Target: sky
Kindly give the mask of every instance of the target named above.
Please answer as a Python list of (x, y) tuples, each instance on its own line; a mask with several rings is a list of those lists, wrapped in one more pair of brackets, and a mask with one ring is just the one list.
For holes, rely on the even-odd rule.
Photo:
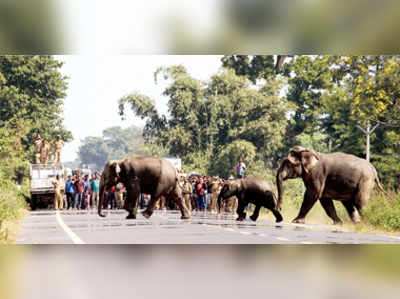
[(154, 73), (157, 67), (183, 64), (192, 76), (201, 80), (207, 80), (213, 74), (217, 73), (221, 66), (221, 56), (215, 55), (184, 55), (180, 56), (166, 55), (110, 55), (106, 56), (96, 55), (69, 55), (65, 56), (54, 56), (65, 63), (61, 70), (63, 74), (69, 77), (67, 95), (64, 101), (64, 123), (66, 128), (72, 132), (74, 140), (65, 144), (62, 157), (63, 162), (72, 161), (77, 158), (77, 153), (81, 140), (88, 136), (102, 136), (102, 131), (106, 128), (113, 126), (127, 127), (131, 125), (143, 126), (145, 122), (130, 112), (123, 122), (118, 113), (118, 102), (120, 98), (134, 91), (151, 97), (155, 102), (157, 110), (163, 114), (167, 113), (167, 98), (163, 97), (162, 93), (167, 83), (162, 80), (156, 85), (154, 81)]

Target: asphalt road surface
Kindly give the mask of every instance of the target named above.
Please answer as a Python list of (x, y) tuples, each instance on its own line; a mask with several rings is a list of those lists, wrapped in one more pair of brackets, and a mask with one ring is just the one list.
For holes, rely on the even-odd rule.
[(139, 212), (137, 220), (125, 220), (127, 212), (122, 210), (104, 211), (109, 214), (104, 218), (99, 217), (96, 211), (62, 211), (58, 212), (47, 210), (31, 212), (24, 220), (21, 233), (15, 242), (19, 244), (382, 244), (400, 244), (400, 236), (395, 236), (380, 234), (363, 234), (350, 232), (339, 226), (319, 225), (301, 225), (286, 223), (277, 224), (273, 222), (261, 221), (253, 222), (248, 219), (242, 222), (235, 221), (234, 216), (229, 214), (213, 215), (208, 212), (193, 212), (191, 220), (180, 220), (180, 211), (156, 211), (150, 219), (145, 219)]

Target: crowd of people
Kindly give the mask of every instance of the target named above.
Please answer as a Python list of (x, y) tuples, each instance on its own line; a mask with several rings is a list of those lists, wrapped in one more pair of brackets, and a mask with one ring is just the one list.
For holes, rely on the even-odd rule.
[[(217, 202), (218, 196), (225, 182), (225, 181), (218, 176), (202, 176), (198, 174), (184, 178), (183, 171), (177, 171), (181, 179), (180, 183), (183, 199), (187, 208), (191, 211), (209, 211), (212, 213), (217, 213), (222, 212), (233, 213), (237, 210), (238, 199), (234, 196), (223, 201), (219, 207)], [(100, 175), (97, 173), (90, 175), (92, 176), (79, 174), (69, 175), (65, 183), (65, 189), (61, 185), (58, 175), (53, 183), (55, 191), (54, 208), (57, 210), (67, 209), (76, 210), (87, 210), (97, 208), (99, 204), (99, 193)], [(119, 183), (107, 190), (103, 208), (116, 209), (122, 209), (126, 198), (126, 187)], [(173, 202), (167, 202), (165, 198), (160, 198), (156, 206), (157, 209), (175, 209), (177, 205)], [(245, 177), (246, 167), (241, 158), (238, 165), (234, 168), (238, 179)], [(150, 195), (142, 194), (139, 200), (139, 205), (142, 209), (150, 199)], [(233, 175), (227, 180), (234, 180)]]
[[(100, 176), (98, 173), (94, 173), (89, 179), (89, 175), (85, 175), (83, 176), (78, 174), (74, 175), (69, 175), (65, 183), (65, 187), (61, 186), (59, 177), (58, 175), (53, 183), (55, 191), (54, 208), (57, 210), (66, 209), (79, 210), (93, 208), (97, 207), (99, 202), (99, 192)], [(62, 190), (64, 190), (65, 196), (63, 194)]]
[[(222, 212), (233, 213), (237, 210), (238, 200), (235, 196), (233, 196), (221, 202), (221, 207), (218, 206), (217, 202), (218, 196), (223, 186), (225, 181), (218, 176), (207, 176), (193, 175), (186, 178), (184, 178), (181, 182), (182, 193), (185, 204), (190, 211), (209, 211), (212, 213), (217, 213)], [(234, 169), (237, 178), (245, 178), (246, 166), (241, 157), (238, 164)], [(166, 202), (163, 197), (158, 203), (156, 207), (159, 209), (165, 209), (168, 207), (174, 209), (175, 207), (174, 203)], [(230, 180), (234, 180), (233, 175), (227, 179)], [(247, 211), (250, 207), (249, 205), (246, 209)]]

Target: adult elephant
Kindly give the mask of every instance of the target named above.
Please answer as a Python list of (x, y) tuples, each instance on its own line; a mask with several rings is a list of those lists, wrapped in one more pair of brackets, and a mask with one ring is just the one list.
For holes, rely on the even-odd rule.
[(238, 197), (238, 205), (237, 212), (238, 216), (237, 220), (242, 221), (246, 218), (246, 214), (244, 211), (245, 208), (250, 202), (256, 206), (254, 212), (250, 217), (251, 220), (256, 221), (259, 215), (261, 207), (264, 207), (270, 210), (274, 215), (276, 219), (276, 222), (281, 222), (283, 219), (280, 213), (276, 208), (276, 203), (275, 196), (269, 184), (264, 180), (256, 178), (241, 178), (243, 179), (230, 180), (225, 183), (218, 197), (218, 206), (221, 207), (221, 200), (234, 196)]
[(360, 222), (361, 210), (367, 205), (371, 192), (376, 184), (379, 190), (386, 194), (383, 190), (378, 178), (377, 173), (372, 164), (365, 160), (352, 155), (346, 154), (340, 152), (325, 154), (318, 153), (312, 150), (300, 146), (296, 146), (290, 150), (288, 157), (284, 159), (277, 173), (276, 179), (278, 190), (278, 203), (276, 209), (279, 211), (283, 200), (283, 181), (289, 179), (302, 177), (306, 190), (299, 214), (293, 221), (296, 223), (305, 223), (305, 217), (317, 200), (320, 200), (322, 206), (329, 217), (336, 223), (342, 223), (341, 219), (337, 215), (332, 199), (340, 200), (346, 209), (353, 222)]
[(100, 187), (100, 200), (98, 208), (98, 212), (99, 216), (104, 217), (102, 213), (102, 208), (104, 203), (105, 191), (120, 182), (126, 187), (127, 195), (124, 207), (129, 213), (126, 219), (136, 219), (137, 206), (136, 204), (141, 193), (150, 194), (151, 199), (146, 210), (142, 213), (144, 217), (149, 218), (152, 214), (156, 204), (160, 196), (164, 196), (168, 199), (175, 200), (182, 213), (182, 219), (186, 219), (190, 218), (190, 213), (183, 202), (182, 197), (181, 190), (178, 183), (178, 176), (175, 167), (168, 161), (163, 159), (145, 156), (129, 158), (123, 160), (114, 160), (108, 161), (101, 176)]

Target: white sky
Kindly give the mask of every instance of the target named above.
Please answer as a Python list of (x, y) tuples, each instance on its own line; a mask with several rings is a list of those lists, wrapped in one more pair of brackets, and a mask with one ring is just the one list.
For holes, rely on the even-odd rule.
[(56, 8), (59, 12), (59, 20), (62, 28), (64, 28), (63, 34), (68, 46), (68, 53), (96, 55), (125, 54), (161, 54), (168, 53), (171, 23), (178, 20), (186, 25), (185, 30), (190, 30), (193, 38), (197, 40), (209, 37), (220, 24), (222, 18), (221, 14), (224, 10), (225, 1), (206, 0), (198, 1), (176, 0), (150, 0), (146, 1), (108, 0), (53, 0)]
[(104, 129), (113, 126), (119, 126), (126, 127), (132, 125), (143, 126), (144, 122), (130, 113), (124, 122), (118, 114), (118, 102), (121, 97), (133, 91), (137, 91), (150, 97), (155, 100), (157, 109), (164, 114), (168, 111), (166, 105), (168, 99), (161, 96), (166, 83), (161, 80), (158, 85), (155, 84), (153, 74), (158, 67), (182, 64), (186, 67), (191, 75), (198, 79), (206, 80), (213, 74), (217, 73), (221, 65), (221, 56), (207, 55), (188, 56), (153, 55), (86, 56), (78, 55), (56, 56), (57, 59), (65, 62), (61, 72), (70, 77), (67, 97), (64, 102), (64, 123), (67, 129), (71, 131), (75, 140), (66, 144), (64, 148), (62, 158), (63, 162), (74, 160), (78, 157), (76, 153), (80, 144), (80, 140), (87, 136), (101, 136)]

